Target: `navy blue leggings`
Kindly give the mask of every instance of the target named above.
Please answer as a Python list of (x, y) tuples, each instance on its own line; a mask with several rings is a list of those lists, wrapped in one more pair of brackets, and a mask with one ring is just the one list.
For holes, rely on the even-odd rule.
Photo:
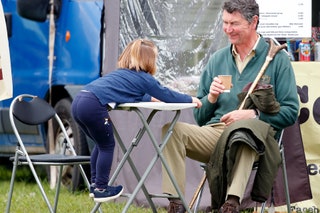
[(72, 105), (72, 113), (75, 120), (81, 128), (95, 143), (95, 145), (91, 153), (91, 183), (95, 183), (97, 188), (107, 188), (109, 179), (110, 172), (112, 164), (115, 143), (112, 126), (108, 111), (106, 106), (101, 105), (101, 104), (94, 94), (90, 92), (85, 92), (81, 91), (74, 99)]

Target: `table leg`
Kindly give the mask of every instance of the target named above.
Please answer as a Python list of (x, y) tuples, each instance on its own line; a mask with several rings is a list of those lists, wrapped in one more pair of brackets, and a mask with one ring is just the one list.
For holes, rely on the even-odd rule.
[[(133, 150), (133, 148), (137, 146), (140, 141), (141, 138), (145, 131), (145, 128), (142, 129), (140, 129), (140, 130), (128, 149), (128, 151), (126, 148), (119, 134), (115, 128), (114, 130), (115, 136), (124, 154), (124, 155), (113, 175), (109, 182), (109, 185), (112, 185), (115, 180), (118, 176), (125, 162), (128, 161), (129, 164), (138, 182), (142, 179), (136, 168), (130, 156), (130, 154)], [(144, 184), (143, 183), (141, 187), (148, 202), (152, 210), (156, 211), (156, 208)]]
[[(175, 187), (180, 199), (185, 207), (187, 212), (191, 212), (178, 185), (167, 163), (162, 154), (162, 150), (168, 141), (171, 135), (172, 131), (172, 130), (178, 119), (180, 115), (181, 111), (177, 110), (175, 115), (171, 123), (167, 133), (159, 147), (157, 142), (150, 128), (149, 123), (145, 120), (143, 115), (141, 111), (137, 108), (132, 109), (138, 114), (153, 144), (155, 149), (156, 149), (157, 155), (153, 158), (145, 172), (141, 178), (133, 193), (131, 195), (124, 208), (122, 212), (126, 212), (133, 201), (136, 195), (140, 189), (142, 185), (151, 171), (157, 160), (160, 158), (164, 166), (165, 167), (172, 182)], [(150, 114), (154, 113), (154, 109)]]
[[(109, 181), (108, 185), (112, 185), (118, 176), (125, 162), (128, 161), (129, 164), (138, 182), (142, 179), (136, 168), (130, 156), (130, 155), (133, 150), (133, 148), (137, 146), (140, 141), (146, 130), (145, 126), (141, 129), (139, 131), (133, 139), (128, 149), (128, 151), (126, 148), (117, 130), (113, 124), (113, 127), (114, 135), (121, 149), (124, 154), (114, 173)], [(150, 194), (147, 190), (144, 184), (143, 183), (141, 187), (148, 202), (153, 212), (156, 212), (156, 208), (153, 201), (152, 200)], [(94, 207), (91, 211), (91, 213), (92, 213), (96, 212), (101, 205), (101, 203), (96, 203)], [(151, 121), (156, 112), (157, 111), (153, 111), (149, 116), (147, 120), (148, 125)]]

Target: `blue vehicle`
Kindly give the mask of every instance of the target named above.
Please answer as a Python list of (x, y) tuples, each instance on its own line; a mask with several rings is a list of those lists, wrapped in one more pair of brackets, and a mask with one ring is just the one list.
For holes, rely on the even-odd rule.
[[(25, 93), (33, 94), (45, 99), (52, 104), (63, 121), (71, 137), (78, 154), (89, 154), (89, 146), (85, 135), (81, 132), (71, 116), (70, 107), (73, 96), (80, 90), (82, 86), (99, 77), (101, 73), (101, 23), (103, 11), (103, 0), (81, 1), (65, 1), (57, 0), (51, 5), (48, 0), (1, 0), (3, 7), (7, 27), (10, 53), (13, 84), (13, 97)], [(59, 151), (61, 139), (59, 129), (53, 124), (53, 140), (48, 140), (46, 127), (39, 129), (24, 128), (24, 138), (31, 153), (55, 152)], [(11, 156), (15, 149), (17, 142), (10, 125), (8, 114), (11, 99), (0, 102), (0, 157)], [(67, 182), (73, 183), (73, 187), (77, 187), (81, 181), (77, 171), (66, 169), (65, 177), (72, 180)], [(55, 181), (54, 175), (50, 174), (51, 182)]]

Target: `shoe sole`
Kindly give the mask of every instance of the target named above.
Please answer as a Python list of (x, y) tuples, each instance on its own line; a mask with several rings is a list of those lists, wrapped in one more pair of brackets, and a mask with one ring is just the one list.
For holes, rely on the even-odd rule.
[(96, 202), (100, 202), (98, 203), (103, 202), (108, 202), (109, 201), (117, 198), (122, 194), (123, 190), (123, 188), (118, 194), (110, 197), (96, 198), (94, 198), (95, 203)]

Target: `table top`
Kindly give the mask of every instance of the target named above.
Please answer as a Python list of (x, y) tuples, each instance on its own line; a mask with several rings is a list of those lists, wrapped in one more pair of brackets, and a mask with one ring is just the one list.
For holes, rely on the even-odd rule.
[(156, 102), (139, 102), (137, 103), (126, 103), (118, 105), (117, 108), (125, 109), (128, 108), (144, 108), (158, 110), (166, 111), (173, 110), (180, 110), (184, 109), (193, 108), (196, 106), (196, 103), (174, 103)]

